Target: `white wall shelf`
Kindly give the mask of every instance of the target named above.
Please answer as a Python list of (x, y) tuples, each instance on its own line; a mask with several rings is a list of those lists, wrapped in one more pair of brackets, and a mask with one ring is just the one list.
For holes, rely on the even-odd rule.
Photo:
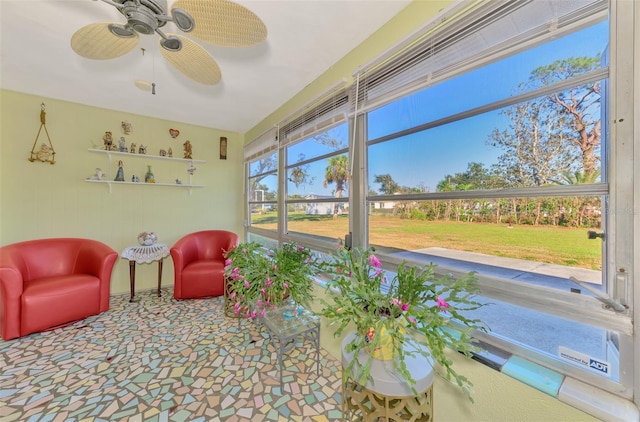
[[(98, 149), (89, 149), (90, 152), (108, 155), (109, 165), (107, 174), (106, 172), (106, 177), (112, 177), (112, 173), (111, 169), (112, 165), (112, 161), (111, 156), (125, 157), (129, 157), (137, 159), (145, 159), (162, 160), (193, 164), (194, 163), (205, 163), (204, 160), (187, 159), (145, 154), (140, 154), (116, 151), (110, 151)], [(85, 179), (86, 182), (107, 184), (111, 194), (113, 185), (126, 185), (149, 186), (158, 186), (184, 188), (188, 188), (190, 193), (192, 188), (202, 188), (205, 186), (191, 183), (192, 176), (189, 174), (189, 183), (153, 183), (124, 181), (104, 180)]]
[(126, 152), (114, 151), (110, 151), (98, 149), (89, 149), (90, 152), (98, 153), (117, 156), (122, 156), (138, 158), (146, 158), (172, 161), (188, 163), (206, 163), (206, 161), (202, 160), (179, 158), (163, 156), (146, 154), (141, 154)]

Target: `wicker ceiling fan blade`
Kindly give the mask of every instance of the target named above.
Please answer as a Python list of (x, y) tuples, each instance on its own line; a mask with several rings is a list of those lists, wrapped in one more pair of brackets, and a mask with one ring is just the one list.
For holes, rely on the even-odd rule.
[(121, 37), (114, 34), (110, 29), (110, 25), (121, 26), (121, 24), (104, 22), (91, 24), (81, 28), (75, 32), (71, 39), (71, 48), (79, 55), (86, 58), (100, 60), (113, 59), (124, 55), (134, 49), (138, 43), (139, 37), (135, 32), (125, 37)]
[(172, 7), (185, 10), (192, 16), (195, 22), (195, 27), (189, 34), (198, 39), (213, 44), (228, 47), (248, 47), (256, 45), (264, 41), (267, 36), (267, 28), (261, 19), (254, 13), (245, 7), (228, 0), (177, 0)]
[(168, 37), (177, 37), (182, 43), (182, 47), (176, 51), (171, 51), (161, 47), (160, 50), (164, 58), (175, 68), (189, 78), (199, 83), (207, 85), (215, 85), (221, 80), (221, 72), (216, 62), (206, 50), (195, 42), (185, 37), (175, 34), (167, 34)]

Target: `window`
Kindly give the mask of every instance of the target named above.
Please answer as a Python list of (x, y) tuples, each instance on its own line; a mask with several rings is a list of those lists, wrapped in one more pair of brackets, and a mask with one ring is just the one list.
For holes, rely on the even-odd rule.
[(280, 132), (283, 142), (283, 155), (285, 161), (286, 187), (285, 209), (286, 213), (286, 228), (283, 236), (300, 236), (307, 237), (306, 242), (322, 241), (333, 244), (339, 238), (349, 231), (349, 200), (350, 170), (348, 132), (348, 125), (346, 119), (346, 109), (348, 105), (347, 91), (341, 90), (310, 110), (281, 127)]
[[(634, 214), (631, 208), (638, 182), (627, 176), (638, 171), (634, 163), (633, 124), (610, 126), (616, 115), (629, 116), (633, 111), (634, 68), (627, 59), (633, 56), (633, 3), (598, 0), (515, 0), (507, 2), (456, 2), (397, 47), (356, 71), (349, 92), (338, 90), (279, 124), (279, 147), (260, 157), (280, 161), (269, 171), (254, 158), (248, 161), (249, 210), (278, 203), (272, 219), (252, 212), (250, 235), (271, 241), (294, 240), (323, 253), (335, 247), (336, 238), (353, 240), (353, 246), (375, 246), (384, 265), (391, 269), (403, 260), (416, 265), (435, 262), (440, 272), (458, 274), (476, 270), (486, 306), (476, 314), (492, 328), (491, 334), (478, 333), (483, 341), (626, 399), (639, 396), (633, 323), (634, 237)], [(585, 356), (599, 363), (599, 368), (582, 365), (576, 358)], [(258, 190), (275, 193), (276, 200), (254, 196)]]
[[(476, 271), (488, 306), (474, 315), (486, 321), (493, 331), (486, 340), (592, 384), (630, 396), (633, 385), (622, 375), (619, 363), (633, 356), (631, 347), (621, 351), (620, 343), (629, 344), (631, 323), (628, 312), (603, 311), (598, 294), (620, 305), (631, 298), (619, 295), (607, 276), (615, 253), (603, 239), (616, 226), (609, 209), (612, 200), (608, 172), (612, 141), (607, 128), (609, 72), (609, 23), (604, 2), (534, 2), (527, 4), (517, 1), (463, 10), (447, 24), (377, 68), (363, 70), (353, 91), (361, 136), (366, 141), (366, 244), (376, 247), (390, 265), (404, 259), (417, 264), (435, 262), (443, 273)], [(584, 355), (606, 365), (607, 371), (585, 367), (570, 358)], [(518, 334), (525, 325), (526, 336)]]
[(250, 233), (256, 229), (261, 233), (266, 230), (275, 234), (278, 229), (278, 164), (277, 135), (275, 130), (270, 130), (254, 141), (245, 148), (245, 160), (247, 168), (247, 205), (248, 214), (247, 221)]

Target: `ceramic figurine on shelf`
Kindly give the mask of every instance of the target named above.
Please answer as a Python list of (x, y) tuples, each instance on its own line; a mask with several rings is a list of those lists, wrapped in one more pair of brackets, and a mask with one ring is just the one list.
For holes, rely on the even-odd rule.
[(115, 181), (125, 181), (124, 176), (123, 163), (120, 159), (120, 161), (118, 161), (118, 168), (116, 176), (114, 180)]
[(169, 148), (167, 153), (168, 155), (168, 157), (173, 157), (173, 153), (171, 148)]
[(151, 167), (152, 166), (148, 165), (148, 170), (145, 176), (145, 182), (148, 183), (155, 183), (155, 179), (151, 169)]
[(138, 176), (134, 175), (132, 176), (132, 180), (130, 181), (135, 182), (140, 182), (140, 180)]
[(95, 170), (95, 174), (89, 177), (88, 180), (104, 180), (104, 175), (101, 169), (100, 168), (96, 168)]
[(159, 156), (164, 157), (168, 154), (167, 153), (166, 150), (162, 149), (160, 149), (159, 154)]
[(107, 131), (103, 137), (104, 145), (104, 149), (108, 151), (110, 150), (113, 142), (112, 135), (113, 134), (109, 131)]
[(192, 146), (189, 140), (188, 140), (183, 144), (184, 150), (184, 158), (187, 159), (192, 159)]
[(140, 154), (146, 154), (146, 147), (144, 145), (140, 145), (138, 152)]
[(188, 166), (187, 172), (191, 175), (193, 175), (196, 169), (196, 167), (192, 164), (194, 163), (190, 163), (189, 168)]
[(180, 179), (176, 178), (175, 181), (176, 184), (182, 184), (182, 181)]
[(121, 137), (119, 141), (119, 152), (127, 152), (127, 148), (126, 146), (124, 137)]
[(134, 143), (132, 143), (130, 147), (130, 148), (129, 152), (133, 154), (136, 153), (136, 144)]

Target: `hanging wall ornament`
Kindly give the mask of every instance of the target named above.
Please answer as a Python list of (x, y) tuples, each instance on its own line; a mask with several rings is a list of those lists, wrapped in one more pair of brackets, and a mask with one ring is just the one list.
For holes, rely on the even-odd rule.
[[(55, 152), (53, 148), (51, 140), (49, 136), (48, 131), (46, 127), (46, 116), (45, 105), (43, 102), (41, 105), (40, 120), (41, 124), (33, 144), (29, 160), (31, 162), (39, 161), (42, 162), (48, 162), (53, 165), (55, 162)], [(44, 128), (47, 138), (49, 145), (42, 143), (39, 150), (36, 150), (36, 145), (38, 141), (39, 136), (43, 128)]]

